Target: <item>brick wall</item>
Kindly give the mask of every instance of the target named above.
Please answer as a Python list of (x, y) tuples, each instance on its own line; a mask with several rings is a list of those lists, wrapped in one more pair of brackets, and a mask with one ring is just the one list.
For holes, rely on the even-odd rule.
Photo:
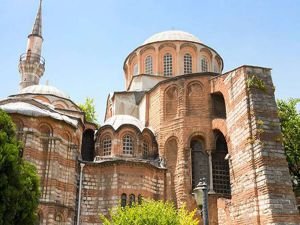
[(143, 198), (160, 199), (164, 199), (165, 189), (164, 179), (165, 175), (165, 169), (160, 169), (145, 163), (135, 162), (128, 162), (121, 160), (123, 161), (96, 163), (90, 163), (86, 164), (83, 170), (82, 200), (81, 209), (81, 224), (83, 225), (100, 224), (99, 213), (107, 214), (108, 210), (119, 204), (121, 200), (121, 196), (124, 192), (127, 196), (127, 202), (128, 204), (130, 194), (134, 194), (137, 202), (138, 196), (140, 194)]
[[(35, 165), (41, 180), (41, 194), (39, 210), (39, 214), (41, 218), (41, 224), (55, 224), (55, 220), (57, 216), (60, 216), (64, 224), (73, 224), (75, 216), (77, 179), (77, 174), (76, 165), (80, 147), (79, 144), (81, 140), (81, 128), (77, 129), (62, 122), (47, 118), (40, 118), (28, 117), (17, 115), (12, 115), (13, 120), (20, 122), (21, 120), (23, 127), (20, 133), (20, 137), (24, 144), (23, 157), (27, 160)], [(51, 131), (50, 135), (46, 137), (41, 133), (41, 126), (48, 126)], [(48, 145), (43, 145), (43, 141), (47, 141)]]

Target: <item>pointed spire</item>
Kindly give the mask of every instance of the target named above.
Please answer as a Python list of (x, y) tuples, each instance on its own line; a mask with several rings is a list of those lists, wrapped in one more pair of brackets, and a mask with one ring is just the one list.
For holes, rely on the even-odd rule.
[(40, 0), (39, 8), (38, 11), (35, 21), (32, 31), (32, 33), (28, 36), (35, 35), (33, 36), (38, 36), (42, 37), (42, 0)]

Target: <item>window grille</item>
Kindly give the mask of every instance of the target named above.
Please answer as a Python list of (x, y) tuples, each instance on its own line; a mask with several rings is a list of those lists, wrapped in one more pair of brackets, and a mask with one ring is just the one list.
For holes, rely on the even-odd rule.
[(63, 220), (62, 221), (62, 216), (60, 215), (56, 215), (55, 220), (55, 221), (59, 223), (57, 223), (58, 225), (62, 224)]
[(192, 73), (192, 57), (191, 55), (187, 53), (187, 54), (184, 55), (184, 74), (188, 74)]
[(220, 154), (215, 154), (213, 158), (213, 182), (214, 190), (216, 193), (223, 194), (230, 194), (230, 182), (229, 167), (228, 162), (224, 160), (225, 154), (222, 154), (218, 153)]
[(226, 140), (222, 133), (218, 132), (215, 133), (216, 137), (216, 151), (212, 153), (213, 181), (214, 191), (217, 193), (230, 195), (231, 193), (230, 178), (229, 165), (228, 160), (225, 160), (226, 155), (228, 154), (228, 150)]
[(138, 197), (138, 204), (142, 204), (142, 199), (143, 199), (141, 194), (139, 194)]
[(173, 75), (172, 66), (172, 55), (169, 53), (168, 53), (164, 55), (164, 76), (171, 76)]
[(129, 205), (130, 207), (135, 204), (135, 195), (134, 194), (130, 194), (129, 199)]
[(123, 154), (128, 155), (133, 155), (133, 148), (134, 150), (133, 143), (133, 138), (130, 136), (129, 135), (125, 135), (123, 138)]
[(206, 58), (204, 56), (201, 60), (201, 66), (202, 72), (207, 72), (208, 70), (208, 63)]
[(143, 158), (148, 158), (149, 152), (149, 145), (147, 141), (144, 141), (143, 144)]
[(127, 196), (124, 192), (121, 196), (121, 207), (125, 207), (126, 206)]
[(145, 60), (145, 74), (153, 74), (153, 67), (152, 58), (151, 56), (147, 56)]
[(106, 156), (111, 155), (111, 147), (112, 143), (110, 138), (108, 137), (106, 137), (103, 141), (103, 155)]

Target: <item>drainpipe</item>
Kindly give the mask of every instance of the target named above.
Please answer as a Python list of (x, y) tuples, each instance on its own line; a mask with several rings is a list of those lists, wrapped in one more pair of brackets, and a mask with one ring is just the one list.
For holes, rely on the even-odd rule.
[(81, 199), (82, 185), (83, 169), (85, 165), (84, 163), (80, 163), (80, 168), (81, 166), (80, 173), (79, 189), (78, 205), (77, 214), (77, 223), (75, 224), (80, 225), (80, 220), (81, 204)]

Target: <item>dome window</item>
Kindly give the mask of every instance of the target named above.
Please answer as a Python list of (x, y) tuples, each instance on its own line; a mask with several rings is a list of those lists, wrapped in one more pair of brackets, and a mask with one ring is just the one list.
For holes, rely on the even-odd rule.
[(164, 56), (164, 76), (168, 76), (166, 77), (172, 76), (173, 72), (172, 63), (172, 55), (170, 53), (166, 53)]
[(204, 56), (201, 60), (201, 68), (202, 72), (207, 72), (208, 70), (208, 62), (206, 58)]
[(110, 138), (108, 137), (106, 137), (103, 141), (103, 154), (104, 156), (108, 156), (111, 155), (111, 147), (112, 143)]
[(188, 74), (192, 73), (192, 56), (188, 53), (184, 55), (184, 74)]
[(147, 56), (145, 60), (145, 74), (153, 74), (153, 65), (152, 58), (151, 56)]
[(123, 138), (123, 154), (126, 155), (133, 155), (133, 148), (134, 150), (133, 142), (133, 138), (131, 136), (127, 135), (126, 134)]

